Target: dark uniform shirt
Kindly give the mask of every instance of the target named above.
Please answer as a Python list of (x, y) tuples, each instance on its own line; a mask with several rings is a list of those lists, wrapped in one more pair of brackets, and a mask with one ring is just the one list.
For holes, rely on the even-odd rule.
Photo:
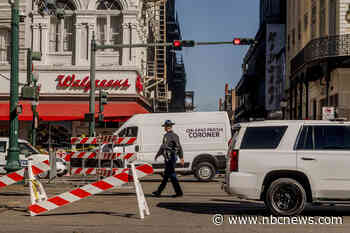
[(155, 158), (156, 159), (161, 155), (163, 155), (167, 160), (166, 156), (167, 152), (171, 155), (169, 156), (176, 156), (176, 154), (178, 155), (181, 160), (183, 157), (183, 152), (178, 135), (172, 131), (170, 131), (166, 133), (163, 138), (163, 142)]

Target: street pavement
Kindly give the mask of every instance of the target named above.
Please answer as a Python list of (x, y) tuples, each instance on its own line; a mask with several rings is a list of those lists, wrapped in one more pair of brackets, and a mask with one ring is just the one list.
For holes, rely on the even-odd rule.
[[(142, 220), (139, 219), (135, 193), (133, 187), (124, 187), (91, 197), (57, 209), (42, 215), (31, 217), (26, 210), (30, 202), (29, 189), (22, 184), (18, 184), (0, 189), (0, 232), (53, 233), (59, 232), (80, 233), (90, 233), (108, 232), (115, 233), (138, 232), (146, 233), (163, 232), (172, 232), (176, 233), (185, 232), (195, 233), (204, 232), (272, 232), (315, 232), (319, 233), (340, 232), (348, 232), (350, 224), (350, 207), (334, 207), (316, 207), (308, 208), (303, 215), (304, 217), (323, 216), (344, 216), (343, 224), (331, 225), (283, 224), (230, 224), (228, 220), (229, 216), (252, 217), (262, 218), (261, 216), (270, 217), (262, 203), (239, 200), (228, 195), (220, 189), (223, 178), (218, 178), (212, 182), (205, 183), (196, 181), (193, 177), (180, 177), (185, 196), (180, 198), (171, 198), (173, 191), (171, 184), (167, 186), (161, 198), (150, 197), (151, 192), (156, 189), (160, 181), (160, 176), (154, 175), (142, 180), (142, 184), (151, 213)], [(43, 182), (49, 197), (75, 188), (77, 184), (82, 183), (77, 179), (65, 178), (56, 180), (56, 184), (47, 184)], [(223, 214), (225, 221), (220, 225), (213, 224), (212, 219), (214, 214)]]

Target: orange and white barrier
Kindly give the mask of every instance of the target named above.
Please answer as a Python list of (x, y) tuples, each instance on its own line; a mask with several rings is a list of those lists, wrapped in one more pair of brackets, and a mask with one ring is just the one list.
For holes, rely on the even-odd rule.
[(71, 158), (91, 159), (111, 160), (123, 159), (132, 160), (136, 157), (136, 154), (134, 153), (123, 153), (103, 152), (101, 153), (97, 152), (69, 152), (71, 153), (67, 153), (64, 157), (61, 157), (66, 161), (70, 161)]
[[(0, 188), (8, 186), (16, 183), (23, 180), (25, 171), (28, 168), (24, 168), (22, 169), (5, 175), (1, 177), (0, 178)], [(49, 170), (50, 168), (49, 164), (49, 160), (43, 160), (42, 162), (36, 163), (32, 165), (32, 171), (34, 175), (37, 175), (44, 172)]]
[(140, 165), (136, 167), (132, 164), (130, 169), (122, 169), (118, 171), (113, 175), (96, 182), (86, 185), (68, 192), (66, 192), (43, 201), (33, 204), (28, 207), (29, 212), (33, 216), (47, 212), (68, 204), (78, 201), (85, 198), (108, 190), (113, 188), (122, 186), (125, 183), (129, 182), (133, 180), (135, 184), (136, 191), (140, 214), (140, 218), (143, 219), (144, 218), (144, 214), (149, 215), (149, 209), (144, 196), (141, 185), (138, 180), (139, 177), (143, 177), (149, 175), (153, 173), (153, 167), (147, 164)]
[(119, 137), (115, 135), (113, 135), (111, 136), (91, 137), (82, 137), (84, 138), (78, 137), (72, 137), (71, 139), (71, 143), (72, 145), (81, 144), (90, 144), (94, 145), (101, 144), (105, 144), (109, 143), (116, 144), (124, 144), (129, 145), (133, 144), (136, 140), (136, 137)]

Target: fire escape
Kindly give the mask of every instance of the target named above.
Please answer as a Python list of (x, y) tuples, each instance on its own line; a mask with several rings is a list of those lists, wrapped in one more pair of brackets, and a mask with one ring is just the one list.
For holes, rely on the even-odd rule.
[[(144, 82), (145, 90), (146, 97), (153, 99), (153, 106), (155, 112), (168, 112), (168, 106), (170, 98), (170, 93), (168, 89), (167, 78), (167, 62), (166, 60), (167, 50), (166, 46), (156, 46), (154, 47), (149, 47), (147, 53), (148, 58), (147, 59), (146, 74), (144, 78)], [(166, 10), (167, 0), (145, 0), (144, 5), (144, 10), (148, 17), (149, 22), (149, 34), (148, 43), (166, 43), (167, 39), (166, 14)]]

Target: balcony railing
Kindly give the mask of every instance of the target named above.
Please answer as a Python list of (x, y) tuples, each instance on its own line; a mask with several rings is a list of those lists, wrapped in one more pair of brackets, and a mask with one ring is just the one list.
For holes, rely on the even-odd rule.
[(331, 36), (327, 37), (323, 37), (316, 39), (310, 41), (291, 61), (291, 73), (294, 74), (305, 65), (318, 60), (323, 60), (329, 58), (334, 58), (339, 57), (350, 56), (350, 34), (345, 34), (343, 35)]

